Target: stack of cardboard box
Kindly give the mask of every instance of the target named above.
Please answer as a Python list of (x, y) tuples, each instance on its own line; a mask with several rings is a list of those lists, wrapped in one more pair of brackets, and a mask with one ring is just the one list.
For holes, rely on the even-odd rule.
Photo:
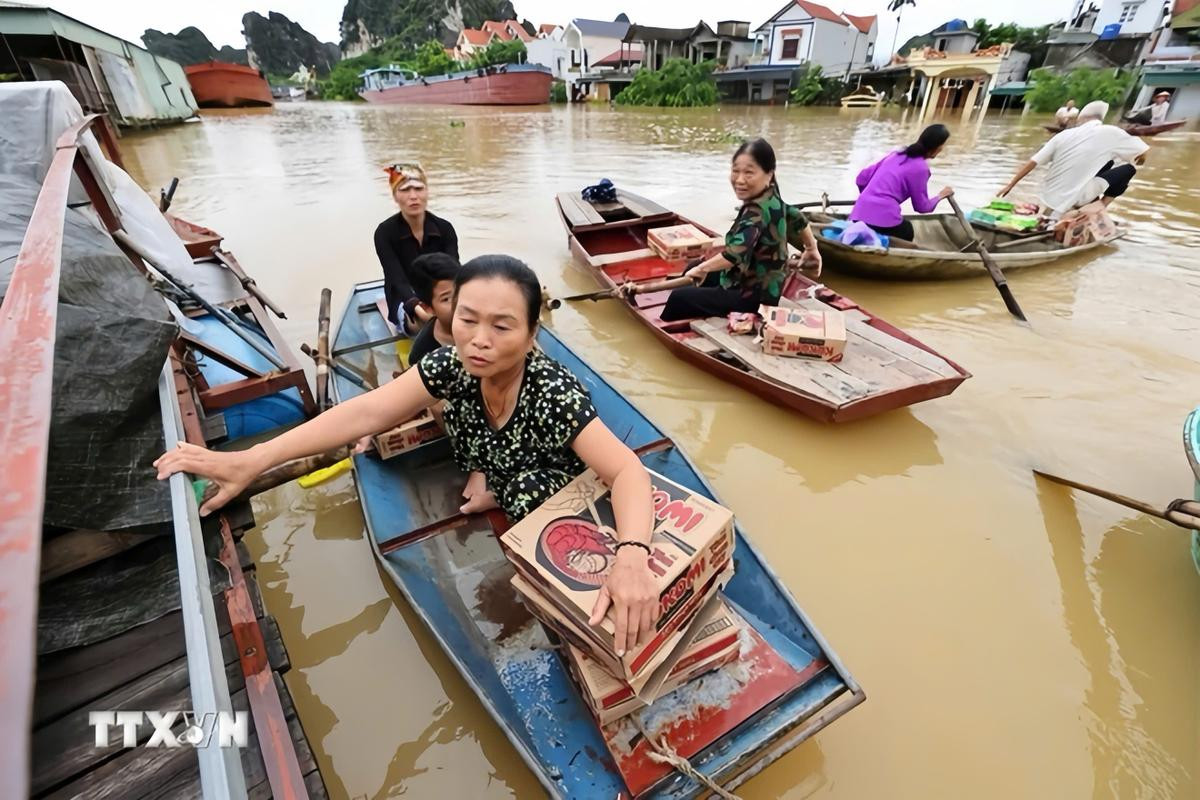
[(569, 655), (585, 697), (602, 722), (614, 720), (613, 709), (619, 706), (626, 714), (695, 675), (735, 656), (739, 623), (717, 595), (733, 574), (733, 514), (714, 502), (652, 472), (654, 515), (649, 565), (659, 592), (659, 617), (653, 634), (618, 657), (614, 641), (615, 625), (611, 609), (598, 627), (587, 624), (599, 592), (616, 557), (616, 524), (607, 486), (589, 469), (504, 534), (500, 541), (517, 572), (513, 582), (533, 614), (574, 649)]

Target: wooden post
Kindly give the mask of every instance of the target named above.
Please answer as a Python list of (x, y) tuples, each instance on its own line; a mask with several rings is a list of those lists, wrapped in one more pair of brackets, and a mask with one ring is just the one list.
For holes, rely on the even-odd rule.
[(331, 290), (327, 288), (322, 288), (318, 321), (318, 342), (316, 364), (316, 400), (319, 413), (330, 407), (328, 391), (329, 365), (329, 339)]
[(969, 121), (978, 97), (980, 83), (977, 79), (972, 79), (972, 84), (967, 96), (962, 113), (961, 119), (964, 124)]
[(925, 121), (929, 114), (930, 102), (933, 95), (940, 87), (941, 79), (930, 76), (926, 76), (927, 78), (921, 112), (919, 119), (921, 122)]
[(978, 121), (981, 124), (986, 114), (990, 100), (992, 89), (996, 82), (996, 74), (989, 74), (986, 80), (983, 92), (983, 98), (980, 105), (980, 110)]

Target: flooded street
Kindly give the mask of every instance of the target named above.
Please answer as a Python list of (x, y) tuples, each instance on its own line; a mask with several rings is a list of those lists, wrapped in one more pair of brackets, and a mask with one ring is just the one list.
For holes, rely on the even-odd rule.
[[(1174, 133), (1152, 139), (1149, 161), (1112, 211), (1130, 230), (1118, 246), (1009, 276), (1031, 328), (1012, 321), (989, 280), (905, 284), (854, 280), (826, 271), (825, 282), (967, 368), (974, 376), (949, 397), (840, 427), (811, 423), (676, 360), (615, 303), (568, 304), (543, 320), (686, 449), (867, 693), (867, 702), (740, 788), (744, 798), (1180, 798), (1200, 796), (1200, 585), (1182, 529), (1032, 478), (1035, 466), (1162, 506), (1193, 489), (1179, 434), (1184, 417), (1200, 400), (1200, 133)], [(245, 268), (290, 317), (279, 326), (293, 343), (314, 342), (320, 288), (333, 289), (335, 323), (354, 283), (382, 276), (371, 242), (375, 225), (394, 211), (382, 165), (420, 159), (430, 176), (431, 210), (455, 223), (464, 259), (487, 252), (510, 253), (533, 265), (554, 296), (587, 291), (596, 283), (571, 261), (552, 196), (605, 178), (722, 231), (736, 214), (726, 166), (740, 137), (763, 134), (777, 148), (782, 193), (790, 202), (854, 196), (853, 176), (867, 163), (914, 138), (920, 126), (896, 112), (731, 107), (718, 110), (413, 108), (308, 102), (261, 112), (205, 114), (204, 121), (125, 137), (121, 147), (133, 177), (154, 190), (180, 176), (173, 212), (220, 231)], [(256, 500), (259, 530), (247, 536), (270, 611), (280, 624), (294, 667), (286, 678), (333, 798), (529, 797), (541, 794), (537, 781), (372, 558), (351, 480), (345, 477), (306, 492), (293, 483)], [(965, 209), (985, 202), (1047, 138), (1035, 119), (1013, 114), (954, 131), (944, 154), (933, 162), (932, 190), (951, 184)], [(1036, 187), (1036, 172), (1016, 192)]]

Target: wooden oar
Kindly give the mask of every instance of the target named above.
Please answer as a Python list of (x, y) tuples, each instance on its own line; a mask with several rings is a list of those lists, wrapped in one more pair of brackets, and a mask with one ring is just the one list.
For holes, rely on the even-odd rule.
[(1021, 321), (1028, 321), (1016, 300), (1000, 268), (979, 239), (973, 228), (951, 193), (947, 198), (968, 237), (972, 240), (973, 248), (978, 255), (990, 274), (1009, 312)]
[[(551, 310), (559, 308), (563, 302), (595, 301), (622, 296), (618, 287), (565, 297), (560, 299), (556, 298), (549, 299), (546, 304)], [(633, 289), (634, 295), (677, 288), (687, 286), (696, 286), (692, 279), (685, 277), (676, 278), (637, 285)]]
[(1200, 502), (1182, 499), (1173, 500), (1164, 510), (1159, 510), (1148, 504), (1122, 495), (1034, 469), (1034, 474), (1054, 482), (1089, 493), (1151, 516), (1171, 522), (1181, 527), (1192, 529), (1200, 529)]
[[(330, 467), (349, 457), (352, 452), (352, 447), (346, 446), (317, 455), (304, 457), (286, 462), (270, 469), (256, 477), (231, 503), (237, 500), (244, 500), (320, 469)], [(195, 482), (201, 485), (201, 504), (217, 494), (218, 488), (214, 482), (204, 478)]]

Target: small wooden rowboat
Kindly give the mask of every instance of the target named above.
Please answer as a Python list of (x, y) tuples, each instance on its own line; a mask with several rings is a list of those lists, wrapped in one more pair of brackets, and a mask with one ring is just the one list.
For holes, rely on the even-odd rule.
[[(939, 280), (987, 276), (988, 271), (974, 252), (966, 249), (971, 245), (955, 214), (913, 214), (904, 216), (914, 225), (915, 241), (912, 245), (883, 247), (848, 245), (822, 234), (822, 227), (845, 217), (841, 214), (810, 212), (809, 216), (826, 268), (867, 278), (890, 280)], [(1106, 246), (1125, 235), (1125, 228), (1118, 226), (1115, 235), (1073, 247), (1064, 247), (1047, 233), (1010, 231), (973, 222), (975, 233), (1003, 271), (1046, 264)]]
[[(1123, 123), (1119, 126), (1132, 135), (1142, 137), (1152, 136), (1179, 128), (1186, 124), (1188, 120), (1176, 120), (1153, 125), (1147, 124)], [(1052, 134), (1061, 132), (1065, 128), (1056, 124), (1044, 124), (1043, 128)]]
[(193, 258), (209, 258), (212, 254), (212, 248), (219, 246), (223, 238), (220, 234), (213, 230), (177, 217), (169, 213), (163, 212), (166, 218), (175, 232), (183, 242), (188, 253)]
[(875, 93), (871, 87), (867, 86), (862, 88), (858, 91), (842, 98), (839, 104), (844, 108), (881, 107), (886, 96), (883, 92)]
[[(836, 308), (846, 313), (847, 345), (841, 362), (829, 362), (764, 355), (748, 336), (728, 336), (724, 319), (665, 321), (659, 319), (669, 291), (640, 294), (626, 305), (646, 328), (676, 356), (768, 400), (827, 422), (847, 421), (950, 394), (970, 373), (849, 299), (796, 274), (785, 285), (783, 303), (817, 309)], [(561, 193), (556, 199), (568, 236), (568, 244), (576, 260), (589, 267), (604, 287), (613, 288), (626, 281), (651, 282), (680, 274), (683, 264), (662, 259), (646, 246), (648, 229), (689, 223), (714, 236), (714, 232), (642, 197), (618, 189), (618, 202), (596, 206), (580, 199), (578, 193)]]
[[(372, 548), (381, 564), (549, 794), (557, 798), (629, 796), (597, 726), (560, 657), (508, 583), (514, 573), (496, 538), (506, 525), (502, 514), (464, 516), (458, 512), (466, 476), (457, 470), (447, 441), (442, 439), (383, 461), (373, 454), (354, 456), (354, 474)], [(805, 680), (689, 760), (702, 773), (732, 789), (864, 700), (866, 696), (739, 528), (735, 534), (735, 574), (725, 591), (732, 604)], [(637, 451), (648, 468), (711, 498), (713, 493), (688, 459), (661, 431), (544, 327), (537, 338), (541, 349), (571, 370), (588, 389), (601, 418)], [(357, 285), (337, 330), (333, 352), (342, 353), (333, 386), (339, 402), (363, 392), (359, 377), (369, 384), (401, 367), (375, 302), (384, 295), (381, 281)], [(652, 731), (672, 725), (704, 732), (705, 709), (729, 699), (691, 697), (689, 684), (656, 705)], [(691, 798), (706, 793), (693, 779), (673, 772), (640, 797)]]

